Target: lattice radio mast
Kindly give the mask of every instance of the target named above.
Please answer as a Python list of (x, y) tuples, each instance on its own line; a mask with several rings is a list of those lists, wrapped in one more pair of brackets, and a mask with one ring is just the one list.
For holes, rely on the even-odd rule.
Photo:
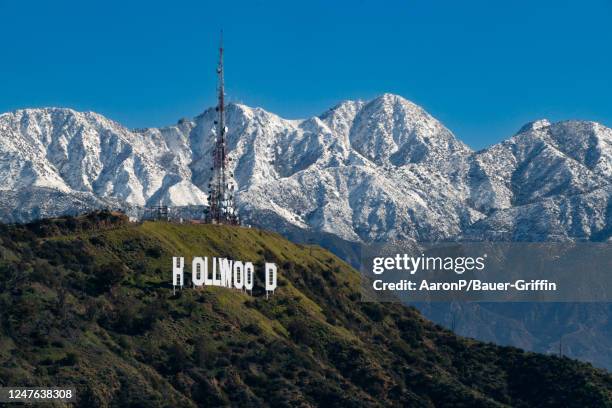
[(209, 206), (206, 213), (206, 220), (208, 223), (219, 224), (239, 225), (240, 221), (236, 209), (234, 197), (234, 185), (231, 181), (232, 174), (228, 171), (227, 166), (228, 160), (226, 146), (226, 135), (228, 130), (225, 123), (225, 118), (223, 54), (223, 42), (221, 33), (221, 38), (219, 50), (219, 61), (217, 69), (218, 81), (218, 103), (216, 108), (217, 118), (215, 121), (215, 146), (213, 150), (213, 160), (212, 173), (209, 186)]

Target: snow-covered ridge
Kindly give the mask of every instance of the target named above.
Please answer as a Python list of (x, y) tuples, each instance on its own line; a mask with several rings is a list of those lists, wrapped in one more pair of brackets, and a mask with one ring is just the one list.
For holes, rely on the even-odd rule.
[[(415, 104), (397, 95), (385, 94), (370, 101), (345, 101), (319, 116), (301, 120), (287, 120), (261, 109), (238, 104), (229, 105), (227, 112), (231, 166), (239, 189), (237, 199), (242, 214), (256, 224), (278, 229), (297, 228), (328, 232), (348, 240), (365, 241), (400, 238), (439, 239), (501, 227), (517, 232), (516, 219), (528, 224), (530, 208), (536, 208), (563, 226), (549, 229), (572, 236), (601, 237), (610, 226), (607, 211), (612, 173), (612, 130), (598, 123), (572, 121), (552, 123), (542, 120), (525, 125), (516, 135), (483, 151), (473, 152), (438, 121)], [(182, 120), (172, 127), (130, 130), (96, 113), (56, 108), (18, 110), (0, 115), (0, 193), (4, 197), (0, 214), (5, 221), (20, 221), (108, 203), (142, 206), (163, 203), (171, 206), (204, 205), (210, 173), (214, 109), (209, 109), (192, 120)], [(55, 190), (58, 195), (52, 200), (41, 200)], [(546, 233), (538, 229), (538, 238), (546, 238)], [(528, 235), (529, 228), (517, 229)]]

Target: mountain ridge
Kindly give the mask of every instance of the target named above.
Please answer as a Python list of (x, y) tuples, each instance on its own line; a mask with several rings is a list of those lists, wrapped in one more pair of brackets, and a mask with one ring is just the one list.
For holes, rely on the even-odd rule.
[[(284, 119), (263, 109), (233, 104), (228, 105), (230, 166), (238, 187), (237, 200), (242, 219), (250, 224), (285, 234), (302, 242), (318, 240), (348, 261), (358, 262), (358, 244), (397, 239), (430, 241), (460, 239), (481, 240), (544, 241), (581, 240), (610, 241), (612, 236), (612, 130), (596, 122), (566, 121), (551, 123), (541, 119), (525, 125), (511, 138), (476, 152), (456, 139), (449, 130), (416, 105), (389, 93), (370, 101), (345, 101), (316, 117), (299, 120)], [(144, 205), (177, 204), (175, 215), (185, 218), (201, 216), (210, 174), (214, 108), (207, 109), (192, 120), (184, 119), (169, 127), (129, 130), (96, 114), (80, 114), (58, 110), (39, 113), (35, 110), (17, 120), (15, 114), (0, 114), (0, 221), (21, 222), (62, 214), (78, 214), (97, 208), (121, 208), (131, 215), (140, 216)], [(466, 306), (462, 314), (466, 328), (458, 327), (460, 333), (500, 343), (530, 347), (539, 351), (549, 351), (555, 340), (537, 333), (537, 325), (528, 326), (486, 305), (473, 310)], [(598, 337), (592, 345), (566, 342), (571, 355), (611, 368), (612, 364), (609, 322), (589, 329)], [(492, 314), (518, 332), (492, 334), (485, 322)], [(587, 310), (580, 305), (580, 313), (570, 313), (567, 321), (559, 322), (558, 335), (576, 330), (572, 317)], [(445, 308), (427, 314), (438, 322), (446, 322), (454, 312)], [(470, 322), (471, 316), (480, 316), (482, 324)], [(535, 337), (534, 342), (515, 341), (522, 338)]]
[[(568, 196), (592, 191), (608, 183), (612, 172), (612, 138), (610, 129), (595, 122), (571, 121), (556, 122), (536, 121), (524, 126), (515, 136), (477, 152), (473, 151), (418, 105), (394, 94), (384, 94), (369, 101), (344, 101), (318, 116), (299, 120), (289, 120), (259, 108), (238, 104), (228, 104), (228, 141), (233, 170), (238, 187), (237, 199), (240, 210), (255, 223), (271, 202), (277, 226), (281, 224), (336, 234), (344, 239), (365, 242), (397, 238), (433, 240), (460, 236), (467, 228), (499, 211), (532, 203), (551, 196)], [(208, 109), (191, 120), (181, 119), (173, 126), (130, 130), (93, 112), (78, 113), (70, 108), (18, 110), (0, 115), (0, 138), (21, 141), (19, 146), (6, 145), (0, 152), (0, 189), (21, 190), (38, 187), (54, 188), (67, 193), (73, 191), (88, 192), (101, 202), (127, 202), (131, 207), (164, 204), (176, 206), (205, 205), (211, 153), (214, 109)], [(19, 214), (0, 214), (5, 221), (26, 221), (37, 217), (35, 201), (13, 202), (13, 207), (23, 209)], [(41, 215), (58, 214), (50, 205)], [(579, 135), (581, 143), (575, 144), (568, 135)], [(551, 173), (557, 172), (563, 176), (548, 178)]]

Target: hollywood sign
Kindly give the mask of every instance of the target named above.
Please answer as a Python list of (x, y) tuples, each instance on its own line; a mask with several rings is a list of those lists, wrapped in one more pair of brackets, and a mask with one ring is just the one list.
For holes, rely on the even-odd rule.
[[(213, 257), (209, 261), (209, 257), (193, 257), (191, 264), (191, 279), (193, 287), (212, 286), (231, 288), (252, 293), (254, 285), (255, 268), (253, 262), (245, 262)], [(277, 277), (278, 269), (276, 264), (266, 262), (264, 266), (264, 274), (266, 297), (271, 293), (274, 293), (277, 286)], [(182, 289), (184, 285), (184, 277), (185, 257), (173, 257), (172, 261), (173, 277), (173, 291), (178, 287)]]

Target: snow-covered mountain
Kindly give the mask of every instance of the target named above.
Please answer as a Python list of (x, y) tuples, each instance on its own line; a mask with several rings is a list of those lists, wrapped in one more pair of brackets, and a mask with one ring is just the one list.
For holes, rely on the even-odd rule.
[[(581, 239), (607, 241), (612, 235), (612, 130), (595, 122), (567, 121), (552, 124), (545, 120), (528, 123), (509, 139), (475, 153), (420, 107), (398, 96), (386, 94), (370, 101), (346, 101), (317, 117), (301, 120), (287, 120), (258, 108), (231, 103), (227, 110), (230, 165), (238, 187), (237, 200), (242, 217), (252, 224), (273, 229), (300, 240), (317, 242), (354, 261), (356, 243), (411, 238), (425, 241), (454, 238), (527, 240), (531, 241)], [(202, 214), (196, 206), (205, 204), (212, 158), (214, 109), (209, 109), (192, 120), (184, 119), (166, 128), (130, 130), (96, 113), (50, 108), (20, 110), (0, 115), (0, 222), (24, 221), (53, 215), (77, 213), (99, 207), (122, 207), (132, 211), (148, 205), (190, 206), (185, 213)], [(453, 305), (437, 304), (422, 307), (427, 316), (444, 325), (451, 315), (460, 334), (544, 352), (554, 350), (561, 335), (570, 355), (612, 368), (612, 324), (608, 318), (611, 305), (497, 305), (475, 304)], [(542, 330), (542, 321), (550, 323)]]
[(17, 191), (41, 188), (51, 189), (70, 194), (77, 193), (90, 194), (101, 200), (118, 200), (137, 205), (145, 205), (153, 200), (167, 200), (176, 205), (201, 204), (205, 203), (205, 194), (190, 181), (192, 175), (188, 166), (192, 155), (184, 136), (189, 131), (174, 132), (170, 129), (154, 132), (133, 132), (102, 116), (91, 112), (82, 113), (67, 109), (28, 109), (0, 115), (0, 185), (2, 190)]
[[(372, 241), (399, 238), (433, 240), (465, 235), (511, 236), (515, 238), (546, 239), (554, 236), (605, 239), (610, 235), (609, 207), (612, 175), (612, 130), (596, 123), (571, 121), (552, 124), (543, 119), (524, 126), (514, 137), (480, 152), (474, 152), (422, 108), (398, 96), (386, 94), (368, 102), (346, 101), (317, 117), (301, 120), (287, 120), (258, 108), (235, 104), (228, 106), (230, 164), (238, 186), (237, 201), (242, 214), (253, 224), (280, 230), (297, 229), (330, 233), (350, 241)], [(162, 203), (172, 206), (203, 205), (206, 200), (213, 142), (214, 108), (191, 120), (184, 119), (170, 127), (130, 130), (98, 114), (67, 109), (48, 108), (20, 110), (0, 115), (0, 215), (4, 221), (20, 221), (101, 206), (144, 206)]]
[(551, 124), (544, 119), (524, 126), (517, 135), (474, 155), (470, 170), (471, 194), (470, 205), (488, 215), (463, 231), (468, 236), (494, 237), (500, 234), (506, 239), (531, 241), (576, 239), (608, 240), (612, 235), (612, 130), (594, 122), (568, 121)]

